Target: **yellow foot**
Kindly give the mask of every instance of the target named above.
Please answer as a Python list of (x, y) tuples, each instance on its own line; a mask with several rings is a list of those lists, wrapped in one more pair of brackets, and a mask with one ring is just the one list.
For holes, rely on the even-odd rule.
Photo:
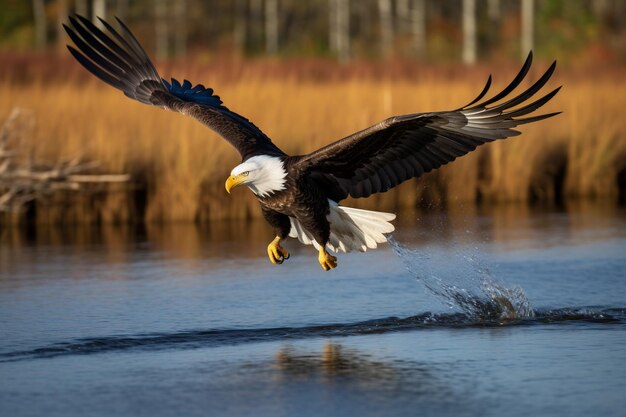
[(284, 260), (289, 259), (289, 254), (287, 250), (282, 247), (279, 243), (281, 239), (277, 237), (268, 245), (267, 250), (268, 256), (270, 260), (273, 264), (283, 264)]
[(326, 251), (324, 247), (320, 247), (318, 259), (321, 266), (325, 271), (336, 268), (337, 264), (337, 258), (331, 255)]

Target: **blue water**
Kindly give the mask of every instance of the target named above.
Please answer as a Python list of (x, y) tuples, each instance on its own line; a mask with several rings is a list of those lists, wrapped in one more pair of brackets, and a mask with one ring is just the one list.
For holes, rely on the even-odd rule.
[(591, 205), (563, 211), (540, 211), (511, 207), (497, 210), (402, 213), (391, 245), (367, 254), (339, 255), (339, 269), (326, 273), (318, 267), (315, 250), (287, 241), (292, 257), (281, 266), (271, 265), (264, 254), (272, 232), (263, 225), (220, 224), (202, 228), (191, 225), (149, 226), (142, 228), (76, 228), (0, 231), (0, 416), (226, 416), (370, 416), (407, 415), (437, 416), (478, 415), (623, 416), (626, 402), (626, 213), (622, 210)]

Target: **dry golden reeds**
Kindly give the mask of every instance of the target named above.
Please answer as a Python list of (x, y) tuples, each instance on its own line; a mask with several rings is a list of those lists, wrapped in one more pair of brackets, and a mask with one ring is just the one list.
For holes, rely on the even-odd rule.
[[(31, 142), (33, 156), (43, 161), (66, 159), (81, 154), (87, 159), (99, 160), (106, 171), (132, 174), (134, 185), (127, 193), (113, 192), (93, 198), (75, 198), (65, 195), (40, 203), (36, 212), (38, 221), (121, 222), (136, 220), (159, 221), (203, 221), (219, 219), (256, 217), (261, 214), (251, 193), (241, 188), (229, 197), (224, 191), (223, 182), (231, 168), (239, 162), (239, 154), (213, 132), (189, 118), (131, 101), (119, 92), (95, 80), (81, 81), (73, 80), (65, 82), (32, 81), (26, 84), (0, 80), (0, 118), (6, 117), (14, 107), (27, 108), (36, 115), (36, 125)], [(560, 76), (551, 85), (564, 84), (564, 88), (542, 112), (564, 111), (555, 118), (522, 127), (523, 135), (486, 146), (419, 180), (409, 181), (393, 191), (349, 204), (387, 210), (433, 201), (453, 200), (474, 201), (555, 201), (563, 197), (619, 197), (625, 185), (618, 183), (626, 171), (626, 120), (621, 113), (626, 106), (626, 82)], [(248, 74), (241, 80), (196, 80), (213, 86), (229, 108), (250, 118), (287, 153), (296, 154), (307, 152), (392, 115), (454, 108), (470, 100), (481, 89), (486, 74), (474, 70), (466, 76), (431, 76), (423, 80), (366, 77), (316, 80)], [(498, 71), (494, 92), (514, 75), (514, 70)]]

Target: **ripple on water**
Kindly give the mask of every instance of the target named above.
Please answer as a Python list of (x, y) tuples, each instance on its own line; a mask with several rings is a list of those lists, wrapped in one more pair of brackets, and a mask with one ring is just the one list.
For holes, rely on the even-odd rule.
[[(320, 337), (336, 337), (418, 330), (422, 329), (538, 325), (552, 324), (568, 322), (601, 323), (611, 324), (624, 322), (626, 318), (626, 308), (617, 307), (605, 309), (585, 307), (538, 310), (530, 317), (514, 317), (502, 315), (506, 308), (513, 308), (508, 302), (476, 300), (471, 302), (466, 300), (466, 305), (474, 309), (472, 315), (463, 312), (438, 314), (429, 312), (404, 318), (390, 317), (360, 322), (297, 327), (234, 329), (217, 329), (155, 334), (140, 334), (136, 335), (78, 339), (46, 346), (31, 350), (0, 353), (0, 362), (6, 362), (71, 355), (87, 355), (115, 351), (138, 350), (188, 349), (271, 341), (284, 341)], [(479, 312), (483, 315), (478, 317), (475, 312)]]

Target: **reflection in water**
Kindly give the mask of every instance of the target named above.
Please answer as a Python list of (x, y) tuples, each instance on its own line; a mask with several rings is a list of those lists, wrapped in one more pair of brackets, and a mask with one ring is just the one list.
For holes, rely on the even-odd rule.
[[(201, 225), (181, 223), (134, 225), (123, 224), (98, 226), (81, 224), (63, 227), (40, 225), (36, 228), (0, 227), (0, 257), (7, 250), (29, 247), (71, 247), (71, 251), (77, 252), (104, 248), (111, 256), (111, 262), (124, 261), (124, 254), (137, 245), (149, 245), (149, 249), (160, 251), (163, 256), (187, 259), (194, 259), (206, 257), (265, 257), (265, 245), (272, 239), (272, 230), (262, 221), (252, 220), (247, 222), (237, 221), (224, 221)], [(417, 245), (454, 241), (458, 243), (471, 242), (493, 242), (499, 244), (532, 238), (539, 234), (545, 237), (547, 229), (560, 243), (574, 236), (578, 239), (593, 239), (594, 235), (585, 235), (584, 230), (595, 228), (622, 238), (626, 233), (626, 211), (612, 204), (597, 202), (582, 201), (568, 204), (561, 212), (547, 211), (525, 205), (502, 205), (477, 208), (473, 205), (449, 205), (446, 210), (434, 209), (402, 212), (397, 216), (395, 236), (406, 242)], [(294, 240), (291, 247), (301, 247)], [(539, 243), (550, 244), (543, 239)]]
[(66, 260), (70, 257), (81, 262), (87, 262), (91, 259), (96, 263), (108, 264), (113, 268), (127, 265), (140, 256), (150, 260), (175, 260), (180, 269), (196, 270), (200, 264), (196, 262), (215, 258), (223, 260), (258, 258), (266, 258), (265, 248), (272, 233), (263, 221), (252, 221), (248, 223), (234, 222), (223, 222), (201, 227), (192, 223), (151, 224), (143, 225), (77, 225), (70, 227), (40, 226), (35, 229), (14, 227), (0, 228), (0, 279), (8, 278), (17, 270), (44, 264), (53, 260)]
[(207, 256), (225, 256), (230, 245), (236, 244), (238, 252), (244, 257), (257, 256), (265, 253), (265, 247), (273, 233), (263, 221), (234, 222), (218, 222), (208, 225), (198, 225), (191, 223), (177, 223), (134, 225), (122, 224), (101, 226), (80, 224), (71, 227), (41, 226), (34, 229), (30, 228), (11, 227), (0, 229), (0, 248), (47, 247), (70, 247), (75, 251), (86, 251), (96, 249), (105, 249), (109, 252), (118, 255), (143, 245), (147, 249), (160, 251), (170, 257), (192, 259)]
[(344, 348), (341, 344), (333, 342), (326, 342), (321, 352), (304, 351), (290, 346), (283, 346), (275, 355), (274, 368), (276, 372), (276, 378), (280, 381), (288, 382), (300, 379), (314, 380), (321, 384), (351, 383), (363, 389), (371, 389), (392, 391), (405, 390), (415, 392), (437, 392), (440, 396), (443, 392), (443, 385), (425, 365), (414, 362), (386, 360), (381, 360), (352, 348)]
[(337, 343), (327, 342), (321, 353), (303, 353), (289, 346), (281, 348), (275, 355), (275, 364), (281, 375), (291, 377), (300, 375), (309, 376), (319, 376), (328, 381), (341, 377), (352, 378), (362, 381), (375, 381), (379, 383), (399, 380), (399, 372), (388, 364), (374, 360), (366, 355), (361, 355), (355, 349), (347, 350)]
[[(223, 398), (223, 391), (236, 390), (239, 401), (251, 401), (256, 408), (250, 413), (233, 412), (219, 413), (215, 415), (271, 415), (294, 416), (367, 416), (412, 415), (430, 416), (443, 415), (483, 415), (490, 401), (477, 402), (468, 395), (468, 390), (463, 386), (466, 378), (473, 378), (466, 375), (453, 379), (449, 376), (459, 376), (459, 372), (455, 370), (456, 361), (442, 361), (438, 362), (404, 357), (373, 354), (370, 346), (366, 343), (363, 350), (329, 341), (322, 347), (319, 343), (279, 346), (273, 360), (249, 359), (229, 372), (238, 375), (237, 384), (220, 391), (219, 396)], [(271, 403), (269, 413), (263, 406)], [(417, 358), (422, 356), (416, 351)]]
[(626, 209), (609, 202), (584, 200), (586, 201), (570, 202), (557, 210), (518, 204), (486, 205), (478, 208), (473, 205), (451, 205), (444, 209), (433, 208), (399, 214), (394, 235), (397, 239), (415, 246), (453, 242), (459, 244), (492, 243), (504, 249), (514, 249), (527, 247), (530, 240), (533, 248), (561, 245), (565, 243), (589, 243), (593, 241), (626, 236)]

